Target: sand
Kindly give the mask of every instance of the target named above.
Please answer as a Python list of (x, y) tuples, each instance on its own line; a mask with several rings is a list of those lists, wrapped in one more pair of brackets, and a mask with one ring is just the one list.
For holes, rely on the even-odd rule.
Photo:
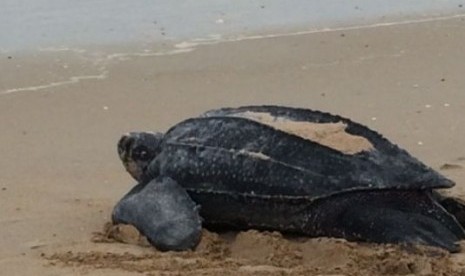
[[(350, 243), (344, 240), (323, 238), (313, 239), (286, 237), (277, 232), (260, 232), (253, 230), (242, 232), (216, 234), (205, 230), (201, 242), (194, 252), (159, 252), (148, 248), (146, 242), (141, 242), (136, 229), (129, 226), (119, 226), (116, 232), (110, 231), (110, 236), (122, 242), (139, 246), (126, 249), (123, 253), (114, 251), (114, 248), (80, 252), (43, 253), (42, 257), (49, 261), (49, 266), (60, 266), (79, 267), (87, 269), (112, 269), (130, 272), (142, 272), (148, 275), (181, 275), (187, 273), (195, 275), (353, 275), (451, 275), (455, 273), (465, 273), (465, 268), (455, 264), (448, 253), (434, 248), (418, 247), (407, 249), (392, 245), (371, 245)], [(116, 242), (103, 233), (100, 233), (92, 240), (97, 243), (107, 243)]]
[(268, 113), (260, 112), (253, 112), (247, 111), (247, 112), (235, 114), (235, 116), (249, 119), (270, 126), (275, 129), (306, 139), (336, 150), (346, 154), (355, 154), (364, 151), (369, 151), (373, 149), (373, 146), (369, 140), (364, 137), (350, 134), (351, 133), (346, 132), (347, 125), (342, 122), (328, 123), (315, 123), (303, 121), (297, 121), (287, 118), (275, 117)]
[(105, 50), (56, 49), (35, 53), (1, 54), (0, 59), (0, 138), (1, 150), (0, 169), (0, 270), (6, 275), (317, 275), (465, 275), (465, 253), (450, 255), (441, 251), (422, 248), (408, 251), (398, 247), (348, 243), (342, 240), (283, 237), (276, 233), (248, 232), (217, 234), (207, 232), (198, 252), (162, 253), (147, 247), (92, 239), (109, 219), (113, 205), (134, 184), (116, 157), (116, 143), (121, 133), (133, 130), (165, 130), (174, 123), (212, 108), (256, 104), (279, 104), (317, 109), (349, 117), (378, 131), (457, 183), (449, 193), (465, 199), (465, 122), (462, 117), (465, 106), (465, 86), (464, 17), (456, 17), (448, 20), (265, 38), (206, 45), (175, 51), (158, 46), (166, 54), (136, 53), (130, 45), (113, 48), (110, 56)]

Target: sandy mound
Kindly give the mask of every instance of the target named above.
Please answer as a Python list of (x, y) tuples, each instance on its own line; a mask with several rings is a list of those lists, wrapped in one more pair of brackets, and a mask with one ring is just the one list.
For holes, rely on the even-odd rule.
[(69, 251), (42, 255), (53, 265), (64, 265), (78, 268), (111, 269), (133, 272), (140, 272), (146, 275), (308, 275), (465, 275), (465, 265), (462, 261), (463, 256), (450, 254), (437, 248), (419, 247), (404, 249), (399, 246), (387, 245), (360, 244), (348, 242), (344, 240), (324, 238), (310, 239), (290, 237), (286, 238), (275, 232), (260, 232), (253, 230), (244, 232), (220, 234), (204, 231), (202, 240), (195, 251), (183, 252), (162, 252), (138, 246), (146, 244), (136, 230), (129, 226), (117, 226), (111, 227), (107, 225), (104, 233), (98, 233), (94, 238), (93, 242), (115, 242), (115, 239), (129, 243), (138, 244), (123, 252), (117, 248), (123, 244), (113, 243), (114, 250), (77, 252)]

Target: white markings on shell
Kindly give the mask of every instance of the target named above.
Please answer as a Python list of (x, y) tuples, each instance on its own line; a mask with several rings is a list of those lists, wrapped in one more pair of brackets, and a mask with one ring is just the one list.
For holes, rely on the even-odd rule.
[[(295, 121), (288, 118), (278, 117), (273, 116), (269, 113), (265, 112), (255, 112), (247, 111), (241, 113), (233, 114), (232, 116), (244, 118), (258, 122), (272, 127), (276, 129), (320, 144), (346, 154), (355, 154), (364, 151), (369, 151), (373, 149), (372, 143), (364, 137), (351, 134), (346, 131), (347, 126), (344, 122), (328, 123), (316, 123), (305, 121)], [(269, 157), (260, 153), (254, 153), (248, 152), (248, 155), (257, 154), (256, 158), (269, 158)]]
[(183, 138), (186, 142), (193, 142), (197, 141), (197, 137), (187, 137)]
[(238, 153), (243, 155), (247, 155), (251, 157), (258, 158), (256, 159), (269, 160), (270, 158), (270, 157), (260, 152), (255, 152), (249, 151), (242, 149), (238, 151)]

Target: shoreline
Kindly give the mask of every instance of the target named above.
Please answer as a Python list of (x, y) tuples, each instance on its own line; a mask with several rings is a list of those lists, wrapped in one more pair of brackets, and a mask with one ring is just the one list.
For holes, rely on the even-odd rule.
[[(182, 5), (158, 0), (152, 1), (146, 0), (128, 5), (123, 2), (116, 5), (106, 0), (97, 3), (86, 0), (79, 3), (55, 5), (54, 0), (38, 0), (34, 5), (28, 6), (13, 1), (4, 3), (3, 13), (0, 10), (0, 36), (5, 37), (0, 49), (0, 53), (35, 52), (48, 48), (106, 48), (113, 45), (130, 45), (142, 48), (164, 43), (169, 44), (181, 41), (206, 40), (212, 38), (229, 39), (242, 36), (272, 36), (274, 32), (285, 33), (306, 33), (329, 29), (355, 28), (372, 25), (389, 25), (407, 21), (416, 22), (434, 20), (464, 14), (463, 3), (459, 0), (449, 0), (438, 2), (433, 0), (393, 1), (379, 0), (375, 1), (359, 0), (348, 2), (343, 1), (323, 2), (316, 0), (307, 1), (299, 0), (293, 3), (293, 8), (276, 0), (266, 0), (261, 3), (255, 3), (247, 1), (237, 1), (233, 6), (227, 1), (215, 1), (209, 0), (200, 4), (183, 3)], [(22, 13), (22, 17), (14, 16)], [(101, 18), (102, 13), (107, 16)], [(111, 4), (113, 9), (108, 9)]]
[(105, 79), (108, 73), (105, 69), (106, 65), (136, 57), (153, 57), (171, 55), (184, 54), (194, 51), (199, 47), (253, 40), (279, 38), (349, 31), (357, 31), (388, 27), (429, 23), (444, 21), (455, 19), (465, 20), (465, 14), (453, 14), (444, 16), (421, 18), (407, 20), (384, 22), (360, 25), (350, 25), (342, 27), (338, 27), (303, 31), (274, 32), (262, 30), (262, 34), (239, 35), (227, 37), (195, 38), (183, 41), (175, 41), (154, 43), (148, 47), (142, 47), (136, 43), (117, 46), (113, 45), (86, 46), (70, 48), (66, 47), (51, 47), (37, 50), (39, 52), (31, 51), (25, 51), (6, 54), (7, 59), (19, 56), (27, 59), (36, 58), (51, 58), (58, 53), (68, 53), (68, 55), (76, 55), (76, 57), (86, 59), (96, 65), (97, 69), (95, 74), (75, 76), (71, 76), (67, 79), (46, 84), (39, 84), (30, 86), (6, 88), (0, 89), (0, 96), (25, 91), (35, 91), (65, 85), (70, 85), (87, 80), (98, 80)]

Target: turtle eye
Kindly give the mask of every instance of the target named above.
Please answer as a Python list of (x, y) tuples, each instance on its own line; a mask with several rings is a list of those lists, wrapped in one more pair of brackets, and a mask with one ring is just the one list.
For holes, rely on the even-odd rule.
[(147, 148), (143, 146), (139, 146), (134, 149), (132, 153), (133, 157), (134, 160), (138, 160), (145, 161), (150, 160), (152, 157)]

